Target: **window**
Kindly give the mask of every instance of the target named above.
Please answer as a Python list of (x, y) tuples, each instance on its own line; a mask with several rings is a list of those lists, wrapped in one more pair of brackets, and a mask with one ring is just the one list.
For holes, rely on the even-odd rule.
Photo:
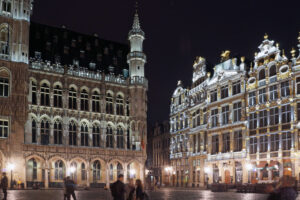
[(227, 133), (223, 134), (223, 152), (222, 150), (223, 153), (231, 151), (230, 150), (230, 133)]
[(218, 109), (217, 108), (211, 111), (211, 125), (212, 127), (216, 127), (218, 122)]
[(269, 88), (270, 92), (270, 100), (272, 101), (277, 99), (278, 98), (277, 85), (270, 86), (270, 90)]
[(32, 181), (36, 180), (37, 178), (37, 163), (35, 159), (33, 158), (29, 160), (28, 163), (29, 166), (27, 167), (31, 168), (32, 172)]
[(100, 126), (98, 125), (94, 125), (93, 128), (93, 146), (96, 147), (100, 147), (101, 138), (100, 135)]
[(9, 29), (8, 24), (1, 24), (0, 27), (1, 27), (0, 30), (0, 54), (4, 54), (7, 55), (9, 54)]
[(211, 97), (211, 102), (213, 102), (217, 101), (217, 90), (213, 90), (215, 91), (211, 91), (210, 95)]
[(233, 121), (236, 122), (240, 121), (241, 119), (241, 113), (242, 115), (241, 110), (241, 104), (243, 103), (239, 102), (238, 103), (234, 103), (233, 106), (233, 112), (234, 110), (233, 117)]
[(54, 92), (54, 107), (57, 107), (62, 108), (62, 89), (58, 84), (56, 87), (55, 85)]
[(113, 133), (112, 128), (109, 124), (106, 131), (106, 147), (108, 148), (112, 148), (114, 147), (113, 142)]
[(296, 81), (297, 87), (296, 85), (297, 89), (297, 94), (300, 94), (300, 77), (297, 77)]
[(266, 92), (266, 88), (262, 88), (264, 89), (260, 89), (259, 92), (259, 103), (265, 103), (267, 100)]
[(202, 112), (203, 114), (203, 125), (206, 124), (207, 124), (207, 111), (205, 107)]
[(297, 120), (300, 121), (300, 103), (297, 103)]
[(271, 137), (271, 151), (278, 151), (279, 149), (279, 144), (280, 140), (279, 139), (279, 135), (277, 134), (272, 134)]
[(126, 113), (128, 117), (130, 114), (129, 104), (129, 100), (127, 100), (126, 103)]
[(252, 137), (251, 139), (250, 137), (250, 154), (253, 154), (257, 152), (257, 138), (256, 137)]
[(122, 128), (123, 127), (118, 126), (117, 131), (117, 148), (123, 149), (124, 147), (124, 132)]
[(86, 168), (84, 163), (82, 163), (81, 166), (81, 179), (82, 181), (86, 180), (87, 176), (86, 175)]
[(112, 93), (107, 93), (106, 100), (106, 113), (109, 114), (114, 114), (113, 107), (113, 98), (111, 94)]
[(121, 174), (123, 174), (123, 168), (121, 164), (119, 162), (117, 165), (117, 177)]
[(88, 104), (89, 99), (87, 91), (84, 89), (81, 91), (80, 98), (81, 96), (80, 102), (82, 112), (83, 111), (89, 111), (89, 102)]
[(269, 70), (269, 77), (275, 76), (276, 74), (276, 66), (274, 65), (272, 65)]
[(291, 148), (291, 133), (289, 132), (286, 132), (282, 133), (282, 149), (285, 150), (290, 150)]
[(268, 136), (264, 135), (266, 136), (260, 136), (260, 152), (267, 152), (268, 150)]
[(240, 129), (239, 131), (235, 131), (234, 134), (234, 150), (235, 152), (240, 151), (242, 150), (243, 140), (242, 132)]
[(222, 107), (222, 124), (225, 125), (229, 123), (229, 106), (226, 106)]
[(117, 115), (124, 115), (124, 107), (123, 102), (124, 104), (123, 97), (120, 95), (118, 95), (116, 101), (116, 111)]
[(9, 128), (9, 124), (8, 120), (6, 120), (0, 119), (0, 138), (7, 138), (8, 136)]
[(96, 91), (94, 91), (92, 97), (92, 111), (95, 112), (100, 112), (100, 96), (98, 92)]
[(54, 131), (53, 129), (54, 137), (54, 144), (58, 144), (59, 145), (63, 143), (62, 138), (63, 138), (62, 127), (62, 123), (57, 121), (55, 121), (54, 124)]
[(110, 163), (109, 176), (110, 181), (113, 181), (114, 174), (113, 171), (113, 165), (111, 164)]
[(50, 91), (49, 86), (45, 83), (43, 83), (41, 87), (40, 96), (41, 94), (41, 100), (40, 105), (45, 106), (50, 106)]
[(11, 11), (11, 2), (9, 1), (4, 0), (2, 3), (2, 11), (10, 13)]
[(260, 111), (259, 114), (259, 126), (262, 127), (266, 127), (268, 125), (267, 118), (267, 110), (262, 110), (264, 111)]
[(256, 113), (250, 113), (249, 118), (249, 126), (250, 130), (256, 129), (257, 127), (257, 117)]
[(212, 154), (217, 154), (219, 151), (219, 136), (217, 135), (213, 136), (212, 137)]
[(282, 82), (281, 85), (281, 95), (282, 97), (286, 97), (290, 95), (289, 82), (290, 81), (284, 81), (286, 82)]
[(69, 125), (69, 145), (71, 145), (76, 146), (77, 144), (77, 129), (76, 125), (72, 120), (71, 123)]
[(250, 92), (249, 95), (249, 105), (252, 106), (256, 105), (256, 96), (255, 92)]
[(86, 123), (82, 123), (81, 128), (81, 146), (89, 146), (89, 140), (88, 127)]
[(101, 166), (100, 161), (96, 160), (95, 162), (94, 160), (92, 171), (93, 169), (93, 181), (99, 181), (101, 178)]
[(65, 167), (63, 161), (59, 160), (55, 162), (55, 180), (63, 180), (64, 176), (65, 178), (64, 172), (65, 174)]
[(228, 86), (225, 86), (221, 88), (221, 99), (228, 97)]
[(76, 103), (77, 93), (76, 91), (72, 86), (69, 90), (69, 109), (73, 109), (76, 110), (77, 108), (77, 101)]
[(261, 80), (265, 79), (265, 69), (261, 69), (263, 70), (260, 70), (259, 75), (259, 80)]
[(37, 87), (36, 83), (32, 81), (32, 103), (33, 105), (37, 105)]
[(236, 81), (238, 82), (234, 82), (232, 88), (233, 86), (233, 95), (239, 94), (241, 91), (241, 85), (240, 81)]
[(285, 105), (283, 106), (282, 107), (282, 123), (287, 123), (291, 121), (291, 109), (290, 105)]
[(8, 78), (0, 77), (0, 97), (8, 97), (9, 95), (9, 80)]
[(77, 180), (77, 164), (74, 162), (72, 162), (70, 166), (70, 167), (74, 169), (74, 171), (72, 172), (70, 172), (70, 178), (73, 180)]
[(41, 144), (44, 145), (48, 145), (49, 143), (50, 128), (50, 124), (49, 124), (48, 120), (44, 119), (41, 122), (40, 128), (41, 134)]
[(270, 125), (278, 125), (279, 123), (279, 110), (276, 106), (276, 108), (271, 108), (270, 111)]
[(32, 120), (32, 143), (37, 143), (37, 125), (35, 120)]

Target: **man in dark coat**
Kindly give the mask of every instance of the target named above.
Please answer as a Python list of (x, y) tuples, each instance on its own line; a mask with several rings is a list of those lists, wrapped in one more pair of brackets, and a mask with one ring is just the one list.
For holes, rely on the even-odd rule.
[(121, 174), (118, 176), (118, 180), (112, 184), (110, 190), (111, 188), (111, 193), (113, 197), (114, 200), (123, 200), (125, 199), (124, 194), (125, 196), (125, 186), (123, 182), (124, 178), (123, 174)]
[(3, 192), (4, 196), (3, 200), (7, 200), (7, 193), (8, 183), (8, 179), (5, 172), (3, 172), (1, 181), (1, 185)]

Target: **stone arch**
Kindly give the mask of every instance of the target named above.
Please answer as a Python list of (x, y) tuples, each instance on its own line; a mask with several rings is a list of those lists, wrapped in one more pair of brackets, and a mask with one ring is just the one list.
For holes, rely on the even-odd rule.
[(74, 84), (70, 84), (68, 88), (70, 88), (68, 89), (74, 88), (76, 92), (78, 91), (78, 87)]
[(100, 94), (100, 89), (98, 88), (93, 88), (91, 91), (93, 95), (94, 92), (98, 92), (96, 93)]
[(73, 122), (77, 125), (79, 125), (79, 123), (77, 119), (73, 117), (71, 117), (70, 119), (69, 117), (68, 123), (69, 125), (72, 121)]
[(97, 125), (101, 126), (101, 122), (99, 120), (95, 120), (93, 121), (92, 121), (91, 125)]
[(84, 86), (80, 87), (80, 92), (82, 92), (83, 90), (87, 90), (86, 91), (88, 94), (90, 90), (87, 86)]
[(50, 89), (51, 85), (51, 84), (49, 80), (45, 79), (44, 79), (40, 81), (39, 85), (42, 86), (44, 83), (47, 84), (47, 85)]
[(111, 90), (107, 90), (106, 93), (106, 95), (110, 94), (113, 98), (114, 96), (114, 92)]
[(83, 119), (79, 122), (79, 126), (80, 126), (84, 123), (86, 123), (86, 124), (89, 128), (90, 123), (87, 119)]
[(63, 85), (60, 81), (56, 81), (55, 83), (54, 81), (53, 87), (59, 86), (61, 89), (63, 86)]

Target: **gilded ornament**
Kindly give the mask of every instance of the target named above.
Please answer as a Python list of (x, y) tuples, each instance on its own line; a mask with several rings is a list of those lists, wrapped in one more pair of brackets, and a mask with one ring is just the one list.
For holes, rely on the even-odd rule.
[(264, 38), (266, 41), (268, 39), (268, 35), (269, 34), (265, 33)]
[(292, 49), (290, 52), (293, 58), (295, 57), (296, 50), (293, 48)]
[(226, 50), (222, 52), (221, 55), (221, 62), (228, 60), (230, 55), (230, 51), (228, 50)]

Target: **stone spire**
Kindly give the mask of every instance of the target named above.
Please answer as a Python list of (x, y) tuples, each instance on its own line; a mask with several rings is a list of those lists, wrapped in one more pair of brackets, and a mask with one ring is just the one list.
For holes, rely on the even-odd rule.
[(134, 19), (133, 23), (132, 28), (129, 33), (129, 36), (137, 34), (138, 35), (140, 35), (144, 37), (145, 35), (145, 34), (141, 28), (139, 20), (138, 11), (138, 5), (136, 1), (136, 9), (134, 17)]

